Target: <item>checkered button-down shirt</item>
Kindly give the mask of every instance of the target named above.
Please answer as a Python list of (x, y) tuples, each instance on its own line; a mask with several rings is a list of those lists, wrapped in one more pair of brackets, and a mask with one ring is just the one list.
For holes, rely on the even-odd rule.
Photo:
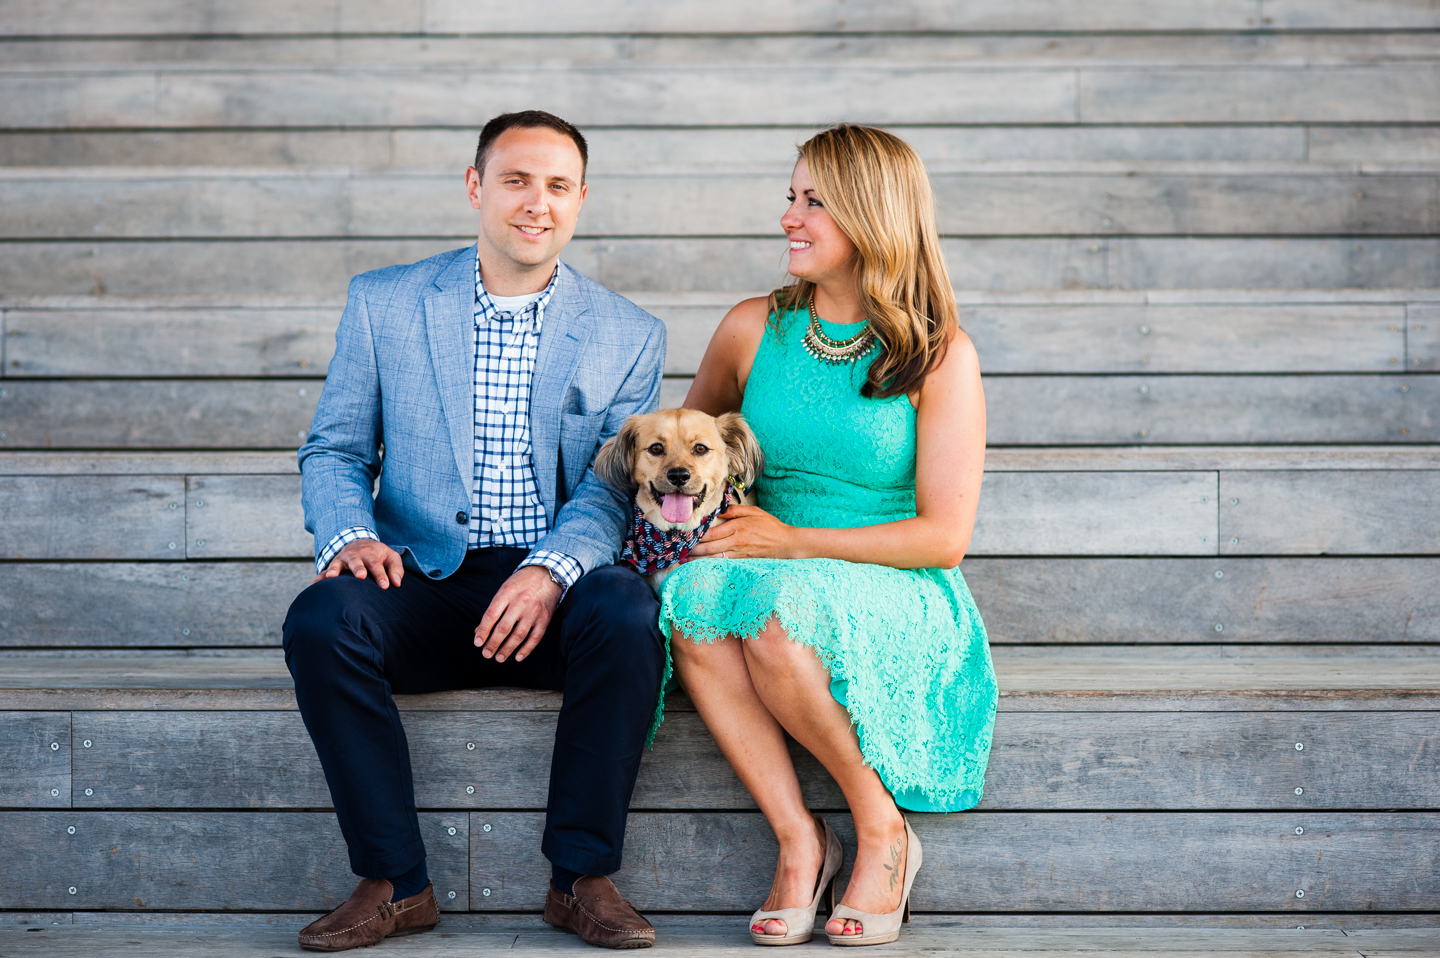
[[(545, 310), (554, 289), (558, 271), (544, 291), (516, 314), (499, 312), (483, 285), (477, 256), (475, 277), (474, 444), (471, 508), (468, 519), (468, 548), (515, 547), (532, 549), (549, 529), (533, 465), (529, 410), (530, 388)], [(563, 553), (541, 550), (529, 555), (522, 565), (543, 565), (566, 591), (581, 577), (582, 570), (577, 560)], [(346, 543), (364, 538), (378, 538), (372, 530), (358, 526), (336, 535), (317, 559), (317, 568), (323, 570)]]

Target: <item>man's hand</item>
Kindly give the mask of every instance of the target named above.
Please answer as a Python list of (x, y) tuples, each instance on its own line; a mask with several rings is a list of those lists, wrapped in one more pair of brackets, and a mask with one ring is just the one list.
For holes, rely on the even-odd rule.
[(482, 656), (502, 662), (513, 653), (517, 662), (523, 660), (542, 639), (562, 595), (561, 586), (554, 582), (545, 566), (533, 565), (519, 568), (509, 577), (496, 594), (475, 631), (474, 644), (482, 648)]
[(327, 578), (333, 578), (348, 570), (358, 579), (372, 578), (380, 588), (387, 589), (392, 582), (398, 588), (404, 576), (403, 564), (399, 554), (380, 541), (372, 539), (359, 539), (348, 543), (333, 557), (323, 573), (317, 575), (311, 584)]

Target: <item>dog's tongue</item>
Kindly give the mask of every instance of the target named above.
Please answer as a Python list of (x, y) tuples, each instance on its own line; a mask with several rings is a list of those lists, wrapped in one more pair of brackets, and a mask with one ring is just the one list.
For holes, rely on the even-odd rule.
[(663, 495), (661, 506), (661, 515), (667, 522), (678, 523), (687, 522), (691, 517), (694, 506), (694, 500), (692, 496), (674, 493)]

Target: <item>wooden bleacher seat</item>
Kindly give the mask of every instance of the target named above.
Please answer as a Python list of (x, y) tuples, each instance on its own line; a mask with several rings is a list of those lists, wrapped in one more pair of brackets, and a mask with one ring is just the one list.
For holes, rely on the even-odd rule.
[[(1440, 692), (1440, 52), (1435, 5), (1397, 0), (966, 2), (671, 3), (506, 5), (485, 0), (254, 2), (11, 0), (0, 16), (0, 715), (0, 954), (282, 954), (305, 916), (342, 901), (354, 881), (277, 644), (286, 606), (313, 575), (294, 454), (319, 399), (349, 276), (470, 243), (476, 225), (459, 183), (481, 122), (500, 111), (540, 105), (577, 122), (591, 138), (590, 196), (565, 260), (665, 319), (671, 335), (663, 403), (680, 404), (713, 328), (730, 304), (782, 282), (777, 226), (795, 142), (836, 119), (885, 124), (915, 145), (932, 171), (946, 259), (986, 376), (989, 453), (978, 529), (963, 568), (989, 628), (1002, 694), (985, 800), (973, 813), (915, 817), (927, 854), (902, 946), (914, 951), (1433, 955), (1440, 923), (1434, 723)], [(479, 945), (547, 953), (572, 947), (536, 927), (546, 870), (538, 848), (556, 696), (490, 689), (403, 698), (430, 866), (453, 939), (411, 939), (447, 956)], [(622, 887), (687, 954), (750, 947), (728, 929), (769, 882), (774, 842), (683, 696), (675, 695), (635, 793)], [(796, 754), (809, 800), (849, 835), (836, 787), (809, 757)]]

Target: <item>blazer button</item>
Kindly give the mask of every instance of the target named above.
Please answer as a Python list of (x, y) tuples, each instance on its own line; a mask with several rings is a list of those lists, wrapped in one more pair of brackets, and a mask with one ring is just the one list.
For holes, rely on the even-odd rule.
[(457, 524), (463, 525), (468, 524), (468, 515), (462, 511), (461, 512), (457, 512), (455, 517)]

